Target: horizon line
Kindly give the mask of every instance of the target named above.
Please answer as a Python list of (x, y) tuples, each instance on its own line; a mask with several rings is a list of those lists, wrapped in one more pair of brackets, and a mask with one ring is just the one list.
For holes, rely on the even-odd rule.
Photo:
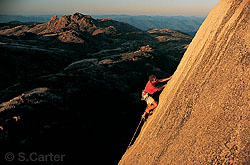
[(71, 15), (76, 13), (80, 13), (84, 15), (87, 15), (92, 16), (90, 15), (96, 16), (101, 15), (99, 16), (104, 15), (109, 15), (126, 16), (185, 16), (183, 17), (187, 16), (192, 17), (192, 16), (197, 17), (205, 17), (209, 14), (203, 14), (205, 15), (201, 14), (200, 15), (196, 14), (116, 14), (112, 13), (108, 14), (93, 14), (85, 13), (87, 14), (80, 12), (76, 12), (72, 13), (63, 13), (65, 14), (61, 13), (57, 14), (56, 13), (46, 14), (14, 14), (8, 13), (10, 14), (0, 13), (1, 16), (5, 15), (6, 16), (50, 16), (59, 15), (57, 16)]

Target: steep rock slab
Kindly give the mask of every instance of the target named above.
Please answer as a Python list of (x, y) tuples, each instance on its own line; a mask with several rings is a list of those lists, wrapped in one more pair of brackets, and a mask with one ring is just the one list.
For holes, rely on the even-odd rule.
[(200, 28), (181, 61), (172, 79), (162, 93), (160, 97), (159, 105), (153, 114), (144, 125), (139, 135), (134, 144), (130, 149), (126, 151), (119, 164), (207, 164), (230, 163), (239, 164), (250, 163), (250, 19), (250, 0), (222, 0), (218, 4), (210, 13)]

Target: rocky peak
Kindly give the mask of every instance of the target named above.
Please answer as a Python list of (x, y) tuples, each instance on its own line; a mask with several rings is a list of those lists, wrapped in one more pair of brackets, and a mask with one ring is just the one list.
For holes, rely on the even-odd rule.
[(73, 13), (75, 14), (71, 15), (71, 20), (79, 20), (83, 19), (88, 20), (94, 20), (91, 16), (82, 14), (80, 13)]
[(90, 35), (94, 36), (95, 35), (103, 34), (114, 35), (119, 33), (136, 32), (140, 30), (135, 28), (130, 25), (116, 21), (113, 21), (109, 19), (102, 19), (102, 21), (93, 19), (91, 16), (80, 14), (82, 13), (75, 13), (72, 15), (64, 15), (59, 18), (55, 15), (46, 23), (36, 25), (31, 28), (27, 26), (17, 27), (0, 31), (0, 34), (13, 35), (19, 36), (25, 34), (24, 32), (28, 32), (33, 34), (53, 37), (57, 36), (59, 40), (65, 42), (84, 43), (84, 38)]
[(49, 27), (51, 25), (55, 25), (55, 23), (59, 20), (57, 16), (58, 15), (54, 15), (50, 20), (48, 23)]
[[(55, 14), (47, 24), (48, 25), (50, 29), (49, 31), (56, 32), (61, 32), (65, 30), (63, 29), (66, 29), (78, 31), (92, 31), (97, 30), (92, 28), (96, 28), (96, 21), (90, 16), (84, 15), (80, 13), (76, 13), (72, 15), (69, 15), (61, 16), (59, 20)], [(91, 29), (93, 30), (90, 30)]]
[(80, 13), (73, 13), (75, 14), (71, 15), (71, 18), (72, 20), (77, 19), (78, 20), (86, 16)]
[(60, 17), (59, 21), (58, 22), (58, 23), (61, 29), (62, 28), (66, 28), (71, 22), (70, 16), (68, 15), (67, 15)]
[(51, 19), (50, 21), (55, 21), (59, 20), (57, 15), (54, 15)]

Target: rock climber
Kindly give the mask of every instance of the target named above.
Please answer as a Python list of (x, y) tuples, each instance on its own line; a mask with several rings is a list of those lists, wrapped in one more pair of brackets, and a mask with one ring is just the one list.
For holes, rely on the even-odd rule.
[(151, 111), (157, 107), (158, 103), (154, 100), (152, 96), (155, 92), (160, 91), (166, 86), (166, 84), (161, 87), (156, 87), (156, 84), (160, 82), (164, 82), (169, 80), (173, 77), (172, 76), (168, 78), (160, 79), (158, 80), (155, 75), (150, 75), (149, 78), (149, 80), (146, 85), (145, 88), (142, 93), (142, 100), (145, 100), (147, 104), (147, 107), (143, 115), (142, 116), (143, 119), (146, 120), (146, 117), (150, 112)]

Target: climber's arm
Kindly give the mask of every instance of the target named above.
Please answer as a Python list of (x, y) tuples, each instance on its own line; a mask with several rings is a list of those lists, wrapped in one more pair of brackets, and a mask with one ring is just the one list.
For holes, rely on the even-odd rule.
[(165, 87), (166, 87), (167, 84), (163, 85), (163, 86), (159, 88), (159, 92), (161, 90)]
[(158, 82), (163, 82), (167, 81), (171, 79), (173, 75), (168, 78), (158, 80)]

